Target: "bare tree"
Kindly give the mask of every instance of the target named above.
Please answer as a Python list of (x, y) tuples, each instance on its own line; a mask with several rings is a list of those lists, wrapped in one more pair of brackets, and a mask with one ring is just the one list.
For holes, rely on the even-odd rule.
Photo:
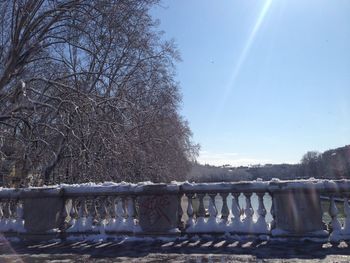
[(308, 152), (304, 154), (301, 160), (301, 167), (300, 167), (303, 172), (305, 177), (309, 177), (322, 178), (324, 175), (322, 158), (322, 154), (320, 152), (316, 151), (308, 151)]
[(141, 180), (164, 181), (184, 178), (191, 162), (196, 156), (199, 147), (191, 142), (191, 133), (187, 124), (178, 113), (178, 107), (181, 100), (174, 76), (174, 62), (180, 59), (173, 42), (162, 41), (161, 34), (156, 30), (157, 23), (149, 14), (149, 8), (159, 1), (153, 0), (118, 0), (113, 1), (63, 0), (24, 0), (11, 2), (5, 1), (0, 2), (1, 15), (0, 20), (0, 133), (2, 158), (19, 160), (22, 177), (26, 178), (29, 174), (36, 175), (46, 183), (115, 180), (137, 181)]

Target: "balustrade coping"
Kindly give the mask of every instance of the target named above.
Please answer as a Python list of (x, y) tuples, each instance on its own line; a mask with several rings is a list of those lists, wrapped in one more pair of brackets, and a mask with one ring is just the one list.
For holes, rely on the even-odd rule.
[(136, 184), (128, 183), (115, 183), (109, 182), (101, 184), (95, 184), (91, 183), (70, 185), (66, 184), (51, 186), (20, 188), (0, 188), (0, 199), (11, 199), (34, 198), (52, 197), (61, 196), (67, 197), (84, 196), (103, 196), (118, 195), (122, 196), (129, 195), (149, 195), (178, 194), (195, 193), (199, 194), (206, 193), (251, 193), (268, 192), (270, 193), (287, 191), (296, 191), (311, 190), (316, 192), (332, 194), (341, 193), (350, 193), (350, 180), (346, 179), (338, 180), (330, 180), (324, 179), (322, 180), (310, 179), (308, 180), (288, 180), (284, 181), (280, 180), (262, 181), (221, 182), (217, 183), (200, 183), (178, 182), (173, 182), (169, 184), (160, 184), (145, 182)]

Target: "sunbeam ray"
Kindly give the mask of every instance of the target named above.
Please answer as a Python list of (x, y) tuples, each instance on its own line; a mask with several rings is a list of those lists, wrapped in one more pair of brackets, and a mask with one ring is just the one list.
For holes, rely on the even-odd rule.
[(229, 96), (231, 92), (238, 75), (239, 74), (249, 52), (257, 34), (269, 10), (272, 3), (272, 0), (266, 0), (262, 8), (251, 32), (241, 53), (237, 62), (233, 68), (230, 79), (229, 80), (224, 90), (221, 103), (219, 103), (219, 107), (221, 107), (219, 111), (219, 113), (221, 112), (223, 107), (224, 107)]

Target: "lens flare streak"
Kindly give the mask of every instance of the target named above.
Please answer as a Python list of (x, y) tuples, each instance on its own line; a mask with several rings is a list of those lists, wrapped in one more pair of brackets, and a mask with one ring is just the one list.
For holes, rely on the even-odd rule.
[(272, 3), (272, 0), (266, 0), (266, 1), (263, 6), (251, 32), (241, 53), (237, 62), (234, 67), (232, 72), (231, 77), (225, 89), (223, 99), (223, 103), (220, 103), (221, 106), (224, 107), (234, 84), (240, 71), (242, 66), (244, 63), (253, 43), (254, 43), (255, 38), (269, 10)]

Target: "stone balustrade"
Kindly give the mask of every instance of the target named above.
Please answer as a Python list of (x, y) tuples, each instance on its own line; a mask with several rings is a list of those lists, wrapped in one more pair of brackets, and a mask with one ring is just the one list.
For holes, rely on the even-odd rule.
[(14, 189), (0, 188), (0, 231), (6, 236), (17, 236), (25, 238), (36, 237), (64, 238), (72, 236), (102, 235), (107, 236), (128, 235), (132, 236), (159, 235), (199, 235), (203, 234), (216, 235), (238, 235), (284, 237), (314, 237), (333, 240), (350, 240), (350, 208), (349, 204), (350, 180), (331, 181), (327, 180), (313, 180), (281, 181), (275, 180), (232, 183), (214, 183), (200, 184), (192, 183), (152, 184), (142, 183), (138, 184), (116, 183), (69, 185), (49, 187)]
[[(264, 182), (257, 182), (255, 183), (225, 183), (203, 184), (183, 184), (181, 187), (180, 196), (183, 204), (185, 198), (187, 206), (179, 208), (179, 212), (181, 217), (183, 228), (186, 233), (204, 233), (208, 234), (213, 233), (258, 234), (270, 234), (273, 221), (268, 223), (265, 218), (267, 213), (265, 204), (267, 197), (272, 200), (268, 190), (268, 183)], [(254, 211), (252, 204), (252, 196), (254, 195), (257, 206)], [(271, 213), (271, 207), (269, 212)]]
[(0, 232), (12, 232), (21, 233), (25, 232), (24, 226), (23, 209), (23, 200), (19, 198), (18, 194), (11, 191), (6, 191), (0, 193)]

